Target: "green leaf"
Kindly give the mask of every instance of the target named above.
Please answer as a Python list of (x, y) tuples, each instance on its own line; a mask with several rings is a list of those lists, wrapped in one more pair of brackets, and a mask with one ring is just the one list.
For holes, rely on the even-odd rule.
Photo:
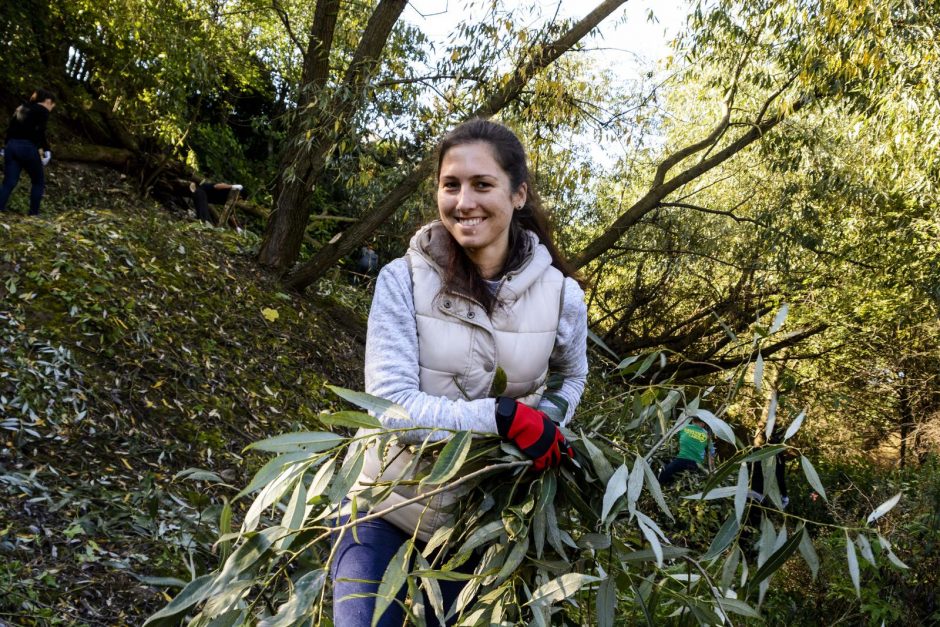
[(587, 334), (588, 338), (609, 354), (616, 360), (618, 357), (616, 353), (606, 345), (600, 337), (590, 329), (588, 329)]
[(745, 602), (737, 599), (731, 598), (720, 597), (716, 599), (720, 609), (725, 613), (731, 612), (737, 614), (751, 618), (760, 619), (761, 615), (754, 609)]
[(735, 546), (726, 558), (722, 568), (721, 584), (722, 590), (727, 590), (731, 587), (743, 553), (739, 546)]
[(596, 605), (597, 623), (598, 627), (613, 627), (614, 625), (617, 602), (617, 590), (615, 582), (613, 578), (609, 576), (602, 581), (599, 587), (596, 600)]
[(909, 569), (909, 567), (896, 556), (893, 551), (890, 542), (883, 536), (879, 533), (877, 535), (879, 542), (883, 549), (887, 554), (890, 561), (899, 568), (904, 569)]
[(859, 599), (861, 598), (860, 589), (860, 573), (858, 561), (854, 543), (852, 541), (847, 530), (845, 530), (845, 534), (847, 561), (850, 576), (857, 595)]
[(577, 544), (579, 548), (595, 550), (605, 550), (611, 546), (611, 538), (609, 534), (595, 533), (585, 533), (578, 539)]
[(685, 496), (682, 498), (689, 500), (712, 500), (722, 498), (734, 497), (736, 494), (737, 486), (728, 486), (714, 489), (703, 495), (702, 493), (697, 493)]
[[(441, 589), (440, 584), (437, 578), (416, 574), (415, 575), (420, 577), (422, 586), (424, 590), (432, 611), (440, 624), (444, 623), (445, 612), (443, 595)], [(428, 561), (420, 552), (416, 552), (416, 563), (422, 572), (431, 572), (431, 567)]]
[(331, 459), (319, 469), (313, 479), (306, 495), (306, 501), (309, 505), (312, 499), (324, 493), (327, 488), (335, 470), (335, 460)]
[(362, 408), (372, 412), (379, 416), (383, 415), (394, 420), (410, 421), (410, 417), (407, 411), (401, 406), (379, 397), (362, 392), (348, 389), (336, 386), (327, 385), (326, 387), (342, 398)]
[(328, 432), (296, 432), (276, 436), (250, 444), (245, 448), (277, 453), (305, 452), (310, 453), (320, 452), (334, 448), (346, 442), (346, 438), (342, 436)]
[(649, 465), (644, 458), (641, 458), (643, 461), (644, 472), (647, 486), (657, 504), (660, 508), (671, 520), (675, 520), (665, 501), (659, 482)]
[(745, 462), (759, 461), (775, 456), (787, 448), (785, 445), (779, 444), (768, 444), (754, 450), (745, 456), (742, 461)]
[[(647, 562), (659, 559), (658, 554), (651, 549), (643, 549), (618, 556), (620, 560), (628, 563), (633, 562)], [(690, 553), (689, 549), (667, 545), (662, 547), (662, 559), (678, 559), (686, 556)]]
[(896, 506), (903, 494), (899, 492), (898, 494), (886, 501), (879, 506), (870, 514), (866, 520), (866, 524), (870, 524), (879, 518), (883, 516), (889, 511)]
[(504, 563), (496, 577), (496, 583), (497, 585), (513, 574), (523, 562), (526, 556), (530, 541), (528, 536), (523, 536), (514, 543)]
[(856, 543), (864, 559), (869, 562), (873, 566), (877, 566), (871, 545), (868, 539), (865, 535), (860, 533), (856, 539)]
[(809, 459), (804, 456), (801, 456), (801, 464), (805, 475), (808, 481), (813, 488), (824, 500), (828, 502), (824, 488), (815, 469)]
[(625, 494), (627, 490), (627, 480), (629, 475), (629, 471), (625, 465), (621, 464), (614, 473), (611, 478), (606, 487), (602, 506), (601, 521), (606, 521), (616, 501)]
[(628, 507), (632, 510), (641, 494), (644, 481), (644, 475), (641, 456), (637, 455), (636, 461), (628, 479), (627, 494), (627, 499)]
[[(409, 556), (413, 548), (413, 541), (409, 538), (399, 549), (388, 564), (378, 588), (376, 595), (376, 601), (371, 623), (372, 627), (376, 626), (387, 608), (394, 601), (399, 591), (407, 580)], [(336, 610), (342, 613), (342, 598), (337, 604)]]
[[(298, 481), (295, 487), (290, 500), (282, 516), (281, 526), (288, 530), (298, 530), (302, 527), (308, 511), (306, 504), (306, 491), (303, 481)], [(288, 534), (278, 542), (278, 548), (285, 551), (293, 541), (295, 534)]]
[(764, 361), (759, 351), (755, 363), (753, 381), (754, 379), (754, 385), (758, 393), (762, 391), (762, 383), (764, 367)]
[(352, 428), (378, 429), (382, 428), (381, 422), (376, 418), (366, 413), (353, 411), (341, 411), (330, 414), (322, 414), (318, 416), (319, 421), (325, 425)]
[(581, 442), (584, 446), (590, 459), (595, 472), (602, 483), (607, 484), (614, 472), (613, 468), (600, 448), (598, 447), (588, 438), (581, 432)]
[(706, 553), (701, 559), (707, 561), (719, 556), (731, 543), (737, 536), (739, 529), (739, 523), (735, 515), (731, 515), (726, 520), (721, 527), (710, 545)]
[(636, 521), (640, 530), (649, 543), (652, 550), (656, 558), (656, 563), (659, 568), (662, 568), (664, 556), (663, 549), (658, 537), (651, 527), (649, 527), (642, 517), (638, 515)]
[(268, 483), (281, 473), (282, 469), (287, 465), (302, 461), (306, 461), (309, 457), (309, 453), (305, 451), (289, 453), (280, 455), (272, 459), (262, 466), (254, 476), (247, 486), (237, 494), (233, 500), (236, 500), (255, 491)]
[(508, 381), (507, 375), (505, 371), (501, 366), (497, 365), (495, 371), (493, 380), (490, 389), (490, 391), (487, 397), (492, 398), (503, 395), (506, 389)]
[(533, 591), (529, 603), (536, 605), (551, 605), (559, 601), (570, 598), (576, 594), (585, 586), (601, 580), (600, 578), (580, 573), (567, 573), (540, 586)]
[(192, 581), (166, 606), (148, 618), (144, 625), (149, 626), (177, 625), (182, 615), (192, 607), (205, 599), (218, 575), (209, 574), (200, 577)]
[(788, 427), (784, 435), (783, 442), (789, 439), (795, 435), (801, 426), (805, 418), (806, 414), (805, 408), (791, 423)]
[(445, 483), (458, 473), (466, 460), (472, 443), (472, 434), (468, 431), (460, 431), (449, 440), (440, 454), (430, 473), (422, 482), (423, 484), (434, 485)]
[(789, 557), (798, 549), (803, 536), (805, 532), (805, 528), (801, 527), (780, 547), (770, 555), (767, 559), (760, 567), (748, 583), (748, 588), (751, 589), (755, 586), (769, 577), (784, 564)]
[(738, 523), (742, 520), (743, 514), (745, 509), (749, 487), (749, 477), (747, 464), (741, 462), (738, 475), (738, 479), (735, 490), (734, 502), (735, 508), (735, 517)]
[(715, 436), (732, 444), (736, 444), (736, 440), (733, 432), (729, 425), (709, 411), (702, 409), (697, 409), (690, 412), (690, 415), (697, 417), (707, 424), (714, 432)]
[(356, 482), (362, 470), (365, 461), (366, 447), (360, 447), (356, 452), (345, 460), (336, 479), (330, 487), (328, 494), (329, 501), (336, 504), (346, 497), (352, 487)]
[(285, 466), (281, 473), (261, 490), (253, 502), (245, 516), (241, 528), (243, 532), (251, 531), (257, 528), (263, 511), (280, 500), (288, 490), (292, 488), (312, 463), (306, 462)]
[(177, 480), (184, 479), (196, 481), (206, 481), (217, 484), (227, 484), (217, 473), (197, 468), (188, 468), (174, 475), (173, 480)]
[(778, 311), (773, 321), (769, 330), (769, 334), (772, 334), (781, 329), (787, 318), (789, 308), (789, 304), (784, 303)]
[(804, 531), (799, 547), (801, 554), (811, 570), (813, 579), (814, 581), (819, 571), (820, 562), (819, 558), (812, 543), (809, 533)]
[(777, 390), (771, 391), (771, 396), (767, 414), (767, 418), (765, 426), (765, 440), (770, 441), (776, 421), (778, 402)]
[(468, 553), (479, 546), (486, 544), (500, 536), (505, 531), (502, 519), (485, 524), (474, 531), (460, 548), (457, 554), (464, 554)]
[(263, 618), (258, 622), (258, 627), (289, 627), (308, 615), (309, 611), (319, 599), (320, 593), (327, 578), (327, 571), (323, 569), (317, 569), (302, 576), (296, 581), (293, 587), (293, 592), (287, 601), (279, 607), (276, 616)]

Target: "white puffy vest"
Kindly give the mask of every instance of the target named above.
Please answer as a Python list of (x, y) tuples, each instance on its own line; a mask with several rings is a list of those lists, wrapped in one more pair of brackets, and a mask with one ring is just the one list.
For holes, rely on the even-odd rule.
[[(489, 317), (479, 303), (460, 293), (443, 292), (441, 275), (445, 257), (442, 239), (450, 236), (439, 222), (434, 222), (419, 231), (413, 238), (407, 255), (411, 269), (419, 348), (420, 388), (423, 392), (452, 399), (474, 400), (489, 397), (498, 366), (506, 373), (507, 385), (502, 394), (518, 399), (533, 407), (537, 406), (547, 377), (549, 360), (555, 341), (562, 303), (564, 275), (552, 266), (550, 254), (533, 233), (527, 232), (529, 252), (521, 267), (507, 274), (500, 283), (497, 293), (499, 303)], [(409, 533), (416, 531), (418, 539), (426, 542), (436, 529), (449, 519), (448, 509), (462, 495), (458, 488), (400, 508), (386, 515), (386, 519)], [(408, 479), (427, 470), (431, 459), (414, 465), (411, 450), (393, 443), (387, 447), (385, 468), (375, 445), (368, 451), (356, 490), (373, 483), (401, 478)], [(378, 511), (416, 496), (420, 493), (416, 485), (398, 485), (387, 498), (372, 507), (372, 511)]]

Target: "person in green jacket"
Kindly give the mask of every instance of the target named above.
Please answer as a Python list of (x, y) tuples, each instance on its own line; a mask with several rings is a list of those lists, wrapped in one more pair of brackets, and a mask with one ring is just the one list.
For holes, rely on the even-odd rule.
[(659, 484), (666, 485), (673, 482), (677, 474), (686, 471), (699, 471), (700, 465), (704, 463), (707, 455), (708, 467), (711, 472), (714, 468), (714, 446), (705, 423), (694, 417), (691, 422), (679, 432), (679, 451), (677, 455), (661, 472), (659, 476)]

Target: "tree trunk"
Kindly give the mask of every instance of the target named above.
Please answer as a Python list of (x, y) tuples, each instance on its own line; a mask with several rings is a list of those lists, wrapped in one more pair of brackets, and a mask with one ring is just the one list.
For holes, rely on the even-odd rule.
[[(383, 200), (364, 216), (361, 221), (343, 233), (338, 240), (322, 247), (311, 259), (286, 279), (286, 286), (291, 289), (302, 290), (314, 282), (343, 257), (354, 250), (386, 220), (396, 212), (403, 201), (411, 195), (431, 172), (434, 166), (434, 155), (432, 150), (391, 191)], [(489, 118), (518, 96), (529, 79), (554, 61), (578, 42), (616, 9), (624, 4), (627, 0), (605, 0), (573, 27), (526, 62), (517, 67), (510, 81), (468, 117)]]
[[(584, 249), (571, 263), (576, 268), (581, 268), (597, 258), (613, 247), (624, 233), (650, 211), (654, 210), (667, 195), (699, 177), (719, 165), (762, 137), (784, 119), (787, 115), (782, 113), (774, 117), (754, 124), (751, 129), (727, 146), (709, 157), (692, 166), (668, 180), (664, 180), (666, 171), (682, 159), (712, 144), (704, 141), (680, 150), (664, 159), (649, 190)], [(800, 110), (808, 101), (804, 98), (795, 103), (790, 114)], [(713, 133), (709, 136), (716, 138), (719, 134)]]
[[(349, 123), (363, 101), (368, 81), (381, 62), (381, 55), (396, 22), (407, 4), (406, 0), (382, 0), (373, 12), (347, 69), (341, 86), (334, 91), (328, 105), (316, 105), (326, 84), (329, 51), (338, 5), (334, 0), (321, 0), (316, 8), (318, 16), (322, 8), (327, 20), (331, 14), (332, 24), (314, 22), (311, 33), (311, 42), (305, 55), (303, 76), (311, 82), (304, 86), (303, 102), (310, 102), (313, 116), (304, 115), (302, 107), (291, 133), (285, 154), (281, 161), (282, 172), (293, 166), (294, 173), (291, 181), (283, 182), (277, 194), (276, 209), (269, 220), (258, 257), (259, 264), (284, 273), (295, 263), (299, 255), (311, 209), (313, 191), (319, 182), (336, 139), (350, 133)], [(304, 139), (311, 130), (313, 134), (309, 141)]]

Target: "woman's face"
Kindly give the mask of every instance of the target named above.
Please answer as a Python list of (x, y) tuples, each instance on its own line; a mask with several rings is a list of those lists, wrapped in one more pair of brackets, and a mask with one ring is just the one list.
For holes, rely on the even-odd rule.
[(444, 226), (464, 249), (484, 277), (491, 277), (501, 269), (508, 254), (509, 229), (514, 208), (525, 204), (527, 190), (525, 183), (517, 190), (513, 190), (508, 176), (495, 159), (491, 148), (485, 141), (454, 146), (446, 152), (441, 162), (437, 194), (438, 209)]

